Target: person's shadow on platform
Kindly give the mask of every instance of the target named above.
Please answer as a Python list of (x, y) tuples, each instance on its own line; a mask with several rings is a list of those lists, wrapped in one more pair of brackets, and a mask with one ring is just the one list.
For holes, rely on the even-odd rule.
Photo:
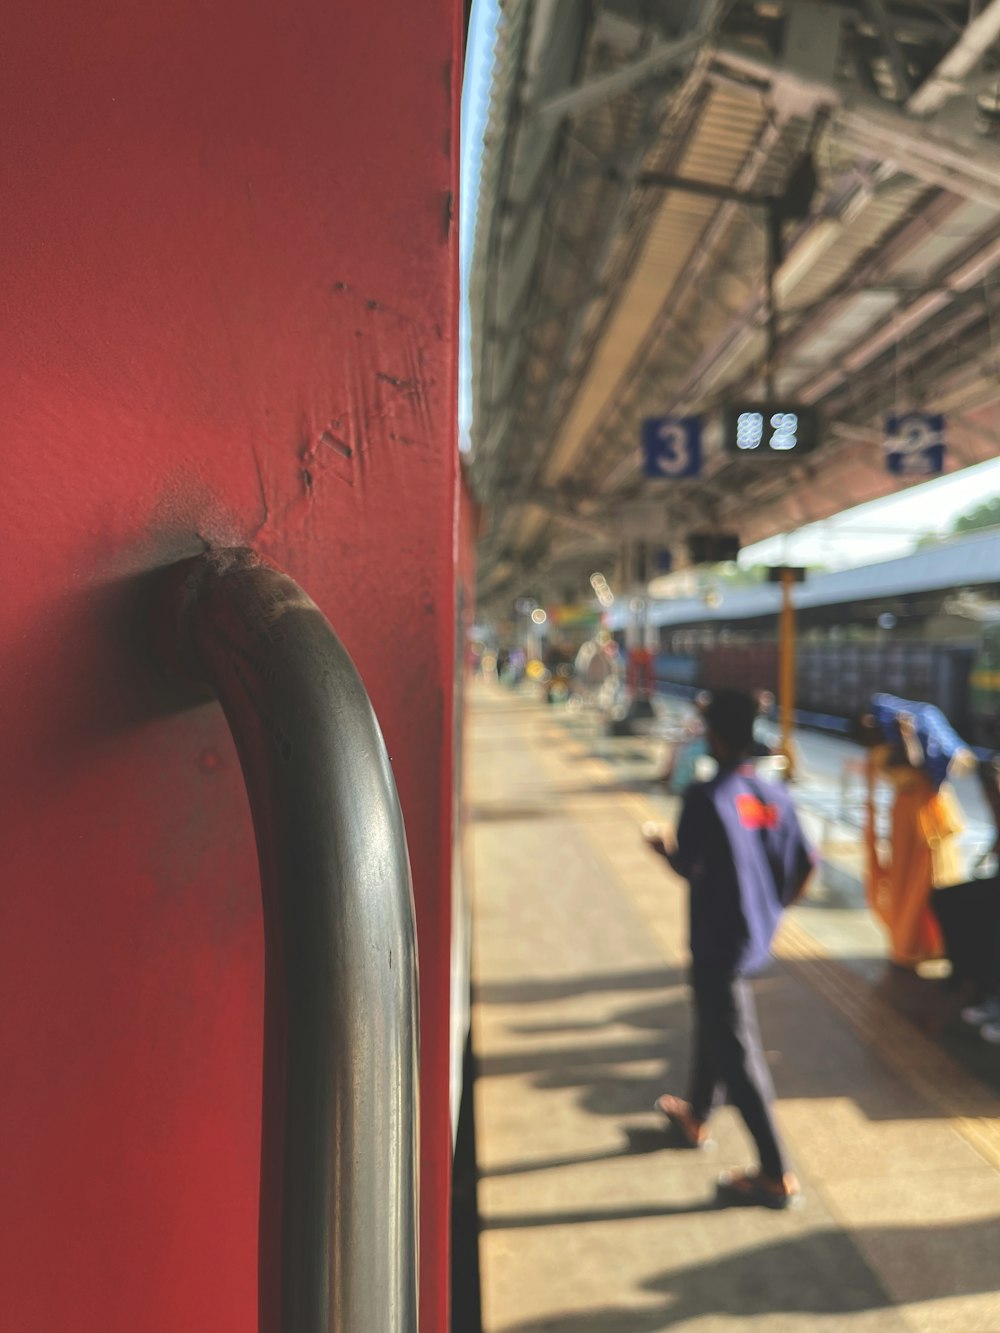
[[(659, 991), (639, 1004), (618, 1003), (607, 1015), (593, 1019), (569, 1017), (557, 1020), (547, 1017), (517, 1025), (510, 1030), (526, 1037), (565, 1035), (569, 1040), (562, 1046), (537, 1046), (484, 1059), (477, 1070), (482, 1076), (533, 1074), (532, 1085), (539, 1090), (579, 1089), (578, 1105), (590, 1114), (603, 1117), (623, 1117), (652, 1111), (653, 1101), (673, 1080), (681, 1091), (685, 1078), (691, 1014), (683, 972), (666, 968), (653, 976), (638, 974), (636, 989)], [(646, 1134), (628, 1127), (626, 1148), (608, 1157), (667, 1148), (670, 1144), (663, 1130)], [(630, 1073), (630, 1065), (659, 1065), (657, 1073)], [(643, 1035), (638, 1038), (620, 1034), (611, 1035), (608, 1029), (625, 1028)], [(553, 983), (553, 998), (570, 998), (573, 991), (557, 991), (558, 983)], [(627, 979), (618, 977), (608, 990), (625, 989)], [(588, 990), (588, 979), (581, 979), (577, 993)]]
[[(625, 1117), (651, 1111), (655, 1097), (665, 1091), (685, 1093), (689, 1055), (691, 1014), (685, 972), (665, 967), (663, 971), (534, 983), (526, 1004), (539, 1006), (538, 1019), (511, 1026), (511, 1031), (528, 1037), (566, 1035), (563, 1046), (538, 1046), (485, 1060), (482, 1073), (533, 1074), (533, 1086), (543, 1090), (578, 1089), (578, 1106), (597, 1117)], [(780, 1098), (803, 1100), (851, 1097), (869, 1121), (935, 1118), (957, 1114), (984, 1115), (983, 1098), (990, 1098), (989, 1087), (1000, 1088), (1000, 1065), (994, 1048), (976, 1040), (976, 1033), (961, 1031), (942, 1047), (975, 1071), (985, 1086), (967, 1101), (960, 1089), (953, 1089), (954, 1108), (947, 1112), (918, 1094), (901, 1089), (899, 1075), (883, 1065), (864, 1037), (810, 983), (811, 962), (798, 963), (795, 974), (777, 963), (755, 983), (764, 1040)], [(601, 990), (623, 994), (598, 1018), (556, 1018), (545, 1012), (545, 1002)], [(856, 981), (859, 996), (876, 995), (890, 984), (877, 985), (862, 971)], [(844, 976), (855, 978), (854, 966), (846, 961)], [(646, 1072), (655, 1061), (660, 1065), (655, 1073)], [(914, 1033), (915, 1042), (924, 1039), (918, 1029)], [(920, 978), (904, 978), (917, 987)], [(644, 1036), (630, 1038), (622, 1029)], [(628, 991), (643, 992), (629, 999)]]
[[(627, 1157), (653, 1154), (677, 1147), (668, 1130), (660, 1127), (624, 1126), (624, 1143), (617, 1149), (588, 1154), (567, 1155), (559, 1157), (506, 1164), (495, 1167), (479, 1169), (480, 1178), (487, 1179), (525, 1175), (566, 1167), (586, 1165), (615, 1160)], [(709, 1205), (697, 1204), (693, 1211), (701, 1211)], [(663, 1210), (654, 1210), (650, 1215), (657, 1215)], [(692, 1211), (686, 1207), (678, 1211)]]

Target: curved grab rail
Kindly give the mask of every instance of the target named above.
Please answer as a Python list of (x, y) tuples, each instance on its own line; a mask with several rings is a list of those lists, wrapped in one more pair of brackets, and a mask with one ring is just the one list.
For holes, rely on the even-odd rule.
[(213, 689), (225, 711), (238, 751), (250, 799), (259, 856), (265, 936), (264, 1071), (259, 1250), (259, 1333), (415, 1333), (417, 1326), (417, 985), (412, 893), (403, 824), (385, 745), (362, 681), (326, 619), (296, 583), (248, 549), (220, 550), (174, 566), (163, 574), (157, 632), (161, 654), (188, 679)]

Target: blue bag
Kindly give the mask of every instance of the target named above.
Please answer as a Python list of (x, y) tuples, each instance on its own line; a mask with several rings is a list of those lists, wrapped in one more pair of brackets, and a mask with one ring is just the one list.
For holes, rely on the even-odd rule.
[(934, 789), (939, 789), (946, 777), (950, 765), (956, 754), (969, 748), (936, 706), (925, 703), (905, 700), (889, 694), (879, 693), (872, 697), (872, 713), (886, 740), (893, 744), (900, 744), (898, 721), (900, 714), (910, 714), (914, 720), (916, 735), (924, 756), (923, 770)]

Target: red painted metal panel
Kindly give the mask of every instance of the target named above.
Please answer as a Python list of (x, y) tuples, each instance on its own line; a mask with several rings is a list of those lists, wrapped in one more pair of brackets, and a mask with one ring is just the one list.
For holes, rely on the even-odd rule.
[(143, 647), (143, 574), (213, 543), (252, 543), (287, 569), (325, 610), (364, 676), (385, 732), (407, 820), (420, 930), (423, 1027), (423, 1329), (447, 1327), (444, 1241), (449, 1162), (447, 1051), (455, 486), (455, 240), (452, 221), (455, 57), (462, 11), (452, 0), (345, 7), (312, 0), (273, 5), (214, 0), (154, 0), (138, 5), (40, 0), (7, 16), (0, 113), (4, 129), (2, 427), (5, 576), (0, 597), (4, 890), (0, 898), (0, 1064), (4, 1085), (0, 1164), (0, 1323), (21, 1333), (249, 1330), (255, 1321), (261, 990), (260, 905), (249, 816), (233, 749), (216, 705), (176, 714), (159, 691)]

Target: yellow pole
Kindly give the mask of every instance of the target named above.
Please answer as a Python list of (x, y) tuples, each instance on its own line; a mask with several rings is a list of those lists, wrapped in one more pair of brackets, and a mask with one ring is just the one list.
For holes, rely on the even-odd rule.
[(781, 572), (782, 603), (781, 608), (779, 658), (781, 749), (788, 763), (787, 775), (791, 778), (794, 768), (793, 743), (795, 697), (795, 620), (792, 591), (795, 582), (793, 571), (786, 567)]

